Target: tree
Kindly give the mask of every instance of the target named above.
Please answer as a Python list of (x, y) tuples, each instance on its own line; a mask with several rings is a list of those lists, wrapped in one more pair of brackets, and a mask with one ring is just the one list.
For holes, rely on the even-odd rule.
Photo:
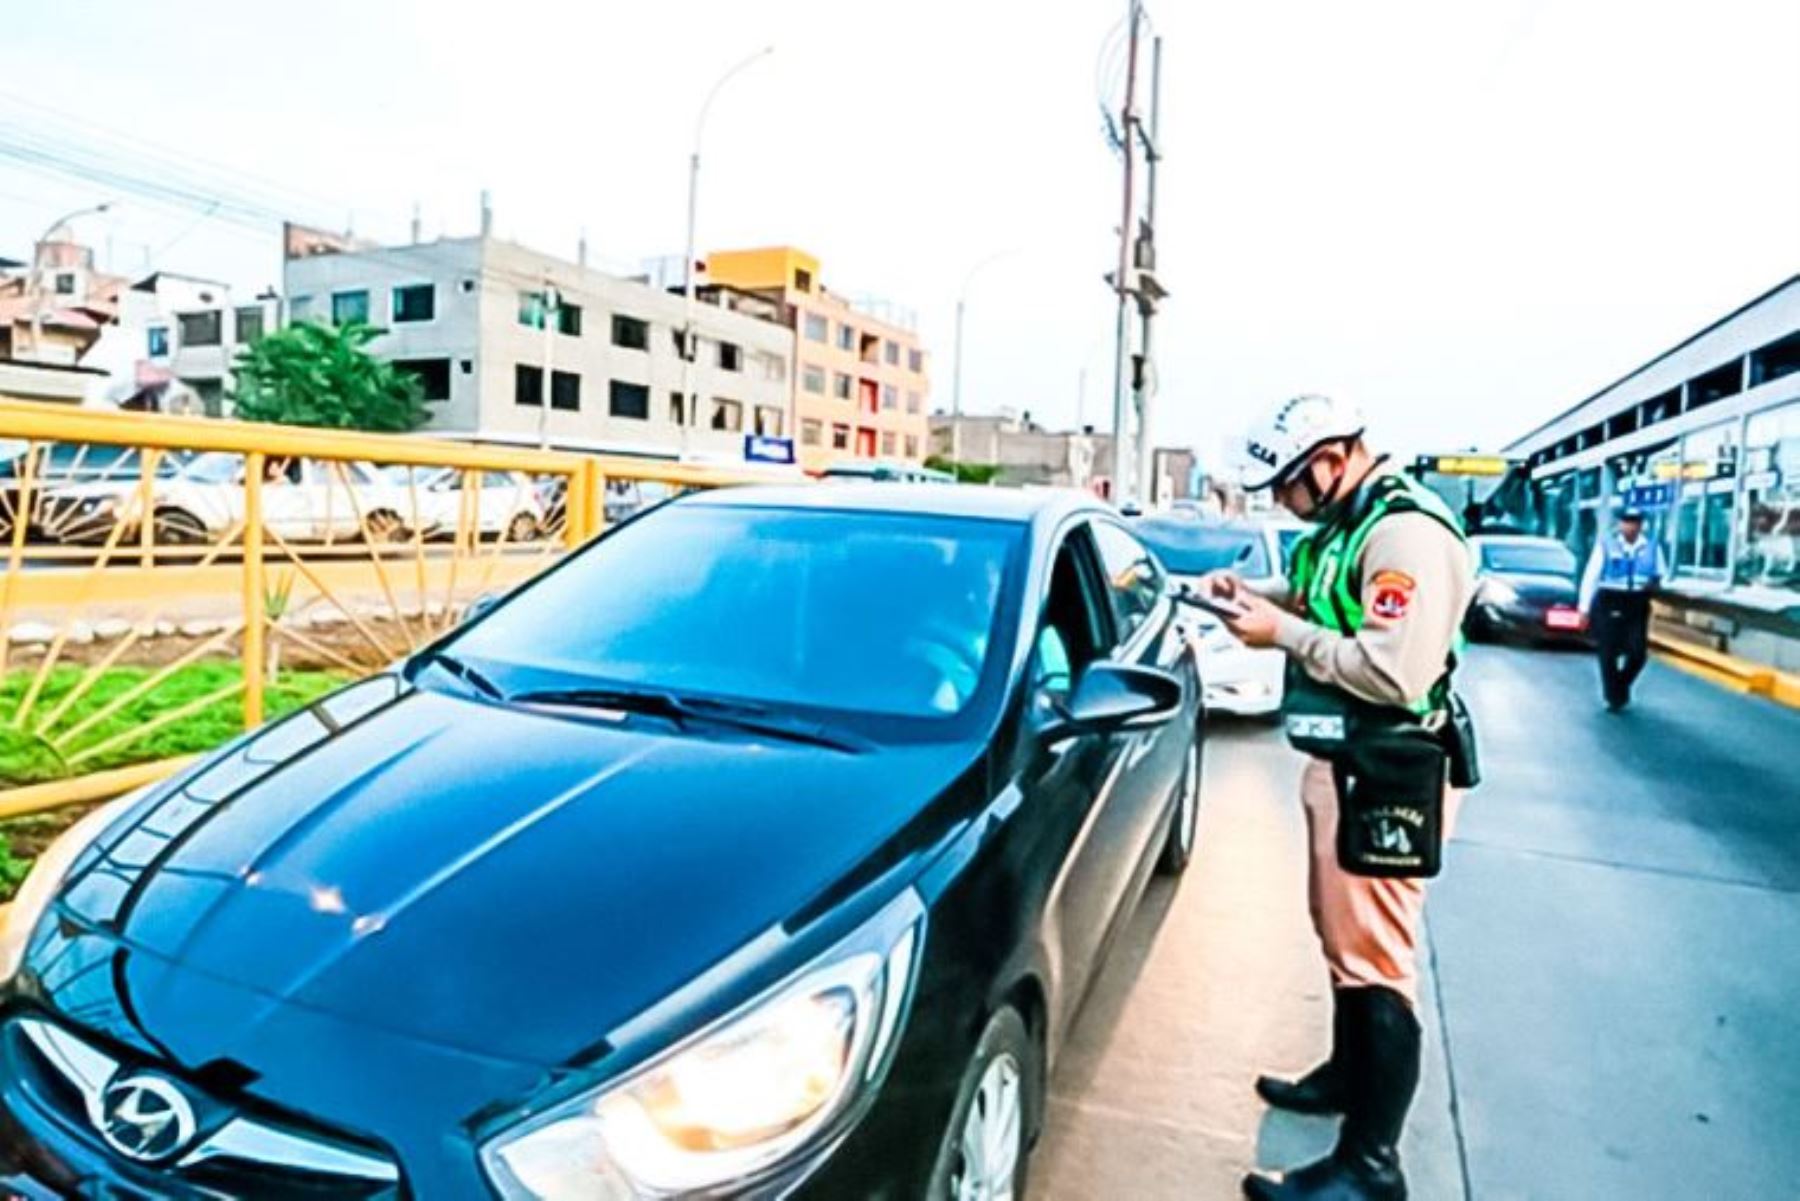
[(985, 464), (953, 461), (944, 456), (930, 456), (924, 462), (924, 466), (930, 469), (946, 472), (954, 476), (958, 482), (984, 485), (994, 482), (1001, 472), (1000, 466), (996, 464)]
[(251, 421), (378, 432), (405, 432), (420, 428), (428, 419), (419, 380), (412, 374), (366, 352), (366, 345), (386, 331), (356, 321), (337, 326), (303, 321), (266, 336), (241, 352), (234, 366), (230, 395), (237, 417)]

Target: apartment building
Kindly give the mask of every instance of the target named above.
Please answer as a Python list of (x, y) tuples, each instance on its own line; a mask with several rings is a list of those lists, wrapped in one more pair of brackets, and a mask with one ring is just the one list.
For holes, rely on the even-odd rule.
[(731, 459), (770, 457), (771, 446), (791, 455), (793, 334), (768, 299), (713, 285), (703, 291), (694, 316), (695, 352), (683, 387), (684, 299), (645, 280), (621, 277), (487, 235), (394, 246), (291, 239), (283, 277), (289, 321), (368, 322), (387, 330), (369, 349), (419, 377), (431, 415), (428, 430), (487, 439), (656, 456)]
[(792, 394), (799, 463), (805, 470), (818, 471), (847, 458), (920, 461), (929, 453), (928, 378), (926, 356), (911, 316), (875, 302), (853, 303), (823, 286), (818, 258), (792, 246), (714, 252), (705, 259), (708, 284), (764, 296), (779, 303), (781, 319), (793, 332)]

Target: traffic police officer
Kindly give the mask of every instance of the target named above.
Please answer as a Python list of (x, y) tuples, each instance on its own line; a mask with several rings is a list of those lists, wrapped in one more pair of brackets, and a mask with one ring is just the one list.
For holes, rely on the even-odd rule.
[(1619, 513), (1617, 529), (1597, 542), (1581, 582), (1580, 607), (1588, 614), (1599, 657), (1604, 699), (1609, 712), (1619, 712), (1629, 704), (1631, 689), (1647, 660), (1650, 601), (1666, 572), (1660, 543), (1644, 536), (1644, 513), (1628, 506)]
[(1284, 717), (1291, 742), (1310, 754), (1300, 786), (1310, 841), (1309, 908), (1333, 982), (1334, 1032), (1330, 1059), (1296, 1082), (1260, 1077), (1256, 1090), (1271, 1104), (1302, 1112), (1344, 1114), (1338, 1144), (1329, 1158), (1275, 1178), (1252, 1174), (1243, 1184), (1248, 1197), (1277, 1201), (1396, 1201), (1406, 1196), (1397, 1143), (1419, 1078), (1422, 1030), (1417, 1016), (1418, 940), (1427, 875), (1435, 874), (1459, 794), (1450, 784), (1473, 783), (1473, 733), (1450, 687), (1455, 641), (1474, 586), (1470, 554), (1456, 517), (1433, 492), (1372, 455), (1363, 442), (1364, 421), (1353, 404), (1309, 393), (1274, 406), (1249, 434), (1247, 487), (1273, 489), (1277, 502), (1316, 527), (1297, 545), (1285, 596), (1258, 596), (1231, 573), (1215, 573), (1202, 583), (1238, 638), (1250, 646), (1281, 648), (1290, 657)]

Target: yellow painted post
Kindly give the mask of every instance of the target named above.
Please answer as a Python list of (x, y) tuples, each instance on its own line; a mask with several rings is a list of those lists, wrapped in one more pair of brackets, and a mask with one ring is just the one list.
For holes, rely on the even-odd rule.
[(142, 450), (140, 455), (141, 485), (146, 500), (145, 507), (139, 518), (140, 565), (146, 569), (154, 566), (155, 529), (154, 518), (155, 507), (154, 482), (162, 451), (157, 448), (149, 447)]
[(264, 718), (265, 632), (265, 594), (263, 500), (262, 487), (266, 454), (257, 450), (245, 455), (244, 473), (245, 507), (243, 534), (243, 632), (242, 667), (244, 679), (243, 710), (245, 729), (259, 726)]

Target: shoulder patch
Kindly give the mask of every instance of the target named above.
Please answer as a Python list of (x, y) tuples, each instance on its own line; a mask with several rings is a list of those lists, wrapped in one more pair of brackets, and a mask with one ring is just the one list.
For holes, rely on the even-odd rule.
[(1414, 579), (1406, 573), (1394, 570), (1385, 570), (1376, 574), (1370, 584), (1372, 595), (1369, 605), (1371, 615), (1381, 620), (1396, 621), (1403, 619), (1409, 608), (1416, 586)]

